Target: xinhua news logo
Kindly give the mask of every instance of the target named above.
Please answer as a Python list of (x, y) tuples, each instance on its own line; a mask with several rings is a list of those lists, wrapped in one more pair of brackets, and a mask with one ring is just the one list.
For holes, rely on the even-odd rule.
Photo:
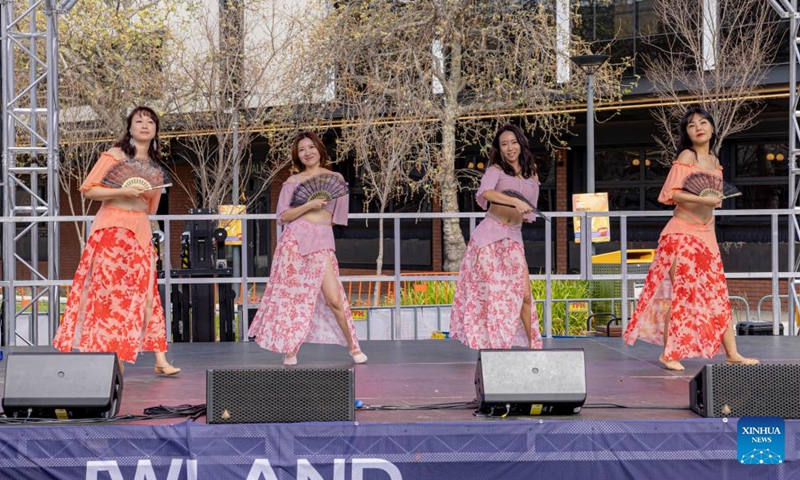
[(783, 463), (785, 456), (785, 423), (783, 419), (778, 417), (742, 417), (737, 424), (737, 451), (739, 462), (743, 464), (762, 465), (775, 465)]

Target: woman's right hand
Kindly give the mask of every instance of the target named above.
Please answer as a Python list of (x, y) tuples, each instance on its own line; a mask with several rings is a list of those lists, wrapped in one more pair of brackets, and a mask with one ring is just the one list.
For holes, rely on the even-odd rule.
[(515, 199), (515, 207), (518, 212), (524, 215), (532, 212), (532, 208), (525, 202), (524, 201), (519, 199)]
[(716, 195), (709, 195), (707, 196), (702, 196), (699, 198), (703, 199), (703, 204), (713, 207), (717, 207), (721, 206), (722, 200), (722, 198)]
[(144, 187), (140, 185), (135, 185), (133, 186), (120, 188), (118, 191), (119, 196), (126, 198), (138, 198), (142, 193), (146, 191)]
[(320, 198), (318, 199), (310, 200), (305, 204), (309, 206), (309, 210), (315, 210), (323, 208), (327, 203), (327, 200), (323, 199), (324, 198)]

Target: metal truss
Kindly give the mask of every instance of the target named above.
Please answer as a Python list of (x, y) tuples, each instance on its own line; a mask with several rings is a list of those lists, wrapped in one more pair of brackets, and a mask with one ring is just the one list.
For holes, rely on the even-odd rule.
[[(800, 18), (798, 12), (798, 0), (769, 0), (772, 7), (783, 19), (789, 19), (790, 27), (787, 37), (790, 44), (789, 79), (789, 88), (790, 94), (789, 111), (789, 208), (794, 209), (794, 214), (790, 215), (788, 243), (788, 271), (793, 274), (789, 281), (789, 335), (796, 335), (796, 318), (800, 301), (798, 301), (798, 287), (800, 283), (796, 278), (796, 274), (800, 272), (800, 258), (797, 251), (797, 244), (800, 239), (800, 222), (798, 218), (800, 214), (800, 169), (798, 165), (800, 138), (800, 110), (798, 106), (798, 78), (800, 54)], [(778, 325), (774, 324), (774, 333), (778, 334)]]
[(0, 0), (0, 73), (2, 85), (1, 137), (2, 143), (2, 205), (4, 217), (2, 243), (3, 338), (6, 345), (27, 345), (39, 343), (40, 301), (46, 299), (48, 308), (47, 339), (51, 339), (59, 316), (59, 291), (57, 286), (59, 257), (59, 229), (57, 223), (43, 221), (38, 218), (56, 216), (59, 209), (58, 104), (57, 51), (58, 44), (56, 0)]

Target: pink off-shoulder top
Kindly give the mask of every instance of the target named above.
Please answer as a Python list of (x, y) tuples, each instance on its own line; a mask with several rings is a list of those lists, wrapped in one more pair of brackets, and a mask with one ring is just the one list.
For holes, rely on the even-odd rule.
[[(283, 183), (279, 197), (276, 213), (278, 224), (283, 226), (292, 231), (298, 244), (301, 255), (305, 255), (321, 250), (330, 249), (335, 251), (335, 242), (331, 225), (314, 223), (303, 218), (299, 218), (287, 223), (282, 220), (283, 213), (290, 209), (290, 203), (295, 190), (300, 183), (295, 175)], [(327, 203), (323, 208), (332, 215), (331, 223), (346, 226), (348, 221), (349, 195), (344, 195)], [(343, 178), (339, 173), (335, 174), (344, 182)]]
[[(539, 189), (539, 182), (534, 178), (525, 179), (508, 175), (499, 168), (490, 166), (483, 175), (480, 186), (476, 194), (476, 200), (479, 206), (485, 210), (489, 209), (489, 202), (482, 196), (485, 191), (493, 191), (514, 190), (521, 193), (534, 206), (538, 205)], [(485, 219), (473, 233), (470, 241), (480, 248), (505, 238), (508, 238), (517, 243), (522, 244), (521, 224), (511, 225), (505, 225), (488, 212)], [(533, 212), (523, 216), (523, 222), (535, 222), (536, 216)]]
[[(673, 199), (674, 193), (679, 190), (683, 190), (683, 183), (688, 176), (699, 171), (708, 173), (715, 176), (722, 177), (722, 167), (718, 165), (714, 172), (708, 172), (694, 163), (690, 164), (674, 161), (658, 198), (658, 202), (668, 205), (677, 205)], [(706, 223), (691, 223), (678, 217), (673, 217), (661, 232), (661, 236), (673, 234), (687, 234), (695, 236), (701, 239), (715, 255), (720, 255), (715, 233), (714, 218)]]
[[(148, 214), (156, 214), (161, 196), (161, 188), (141, 193), (141, 197), (146, 205), (146, 209), (142, 211), (128, 210), (105, 204), (101, 206), (92, 223), (91, 233), (104, 228), (116, 227), (129, 229), (133, 232), (141, 246), (146, 249), (151, 246), (152, 238), (152, 232), (149, 221)], [(104, 152), (100, 157), (82, 184), (79, 188), (79, 192), (85, 192), (91, 188), (97, 186), (107, 187), (101, 183), (109, 169), (122, 161), (117, 159), (108, 152)]]

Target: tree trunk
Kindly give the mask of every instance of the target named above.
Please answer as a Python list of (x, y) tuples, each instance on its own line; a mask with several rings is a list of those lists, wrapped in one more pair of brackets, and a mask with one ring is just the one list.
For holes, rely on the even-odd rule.
[[(383, 219), (379, 219), (379, 225), (378, 254), (376, 260), (376, 275), (381, 275), (382, 271), (384, 251), (384, 223)], [(381, 285), (381, 281), (377, 280), (375, 283), (375, 289), (373, 295), (372, 306), (380, 306)], [(386, 206), (382, 203), (380, 213), (383, 214)], [(398, 242), (398, 239), (394, 240)]]
[[(442, 140), (443, 144), (439, 178), (442, 190), (442, 211), (449, 213), (459, 212), (458, 201), (457, 203), (458, 186), (455, 174), (455, 141), (456, 115), (446, 115), (442, 127)], [(443, 270), (450, 272), (459, 270), (466, 246), (459, 219), (443, 219), (443, 235), (444, 253)]]
[[(458, 120), (459, 106), (458, 94), (461, 90), (462, 44), (458, 39), (454, 39), (450, 46), (451, 51), (450, 60), (449, 77), (444, 84), (442, 127), (442, 154), (439, 167), (439, 180), (442, 191), (442, 212), (453, 213), (459, 212), (457, 199), (458, 185), (455, 175), (456, 135), (456, 128)], [(459, 270), (466, 246), (459, 219), (443, 219), (443, 241), (444, 251), (443, 270), (450, 272)]]

